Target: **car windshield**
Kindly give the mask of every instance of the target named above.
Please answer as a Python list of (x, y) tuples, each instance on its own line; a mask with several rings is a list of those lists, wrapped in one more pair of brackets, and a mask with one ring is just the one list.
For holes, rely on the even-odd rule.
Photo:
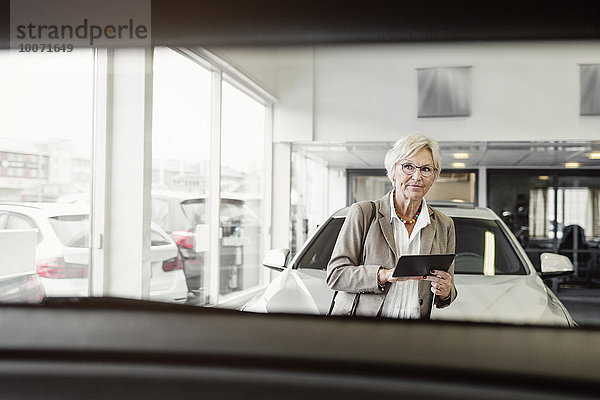
[[(491, 276), (496, 275), (522, 275), (526, 273), (523, 265), (504, 233), (495, 221), (470, 218), (454, 218), (456, 233), (456, 249), (455, 274), (470, 274)], [(316, 236), (310, 244), (299, 257), (297, 268), (319, 269), (325, 270), (332, 254), (335, 243), (343, 224), (344, 218), (332, 218)]]
[(454, 217), (456, 236), (456, 247), (455, 274), (474, 274), (491, 276), (498, 275), (522, 275), (526, 273), (522, 262), (517, 255), (514, 248), (510, 243), (496, 221), (468, 218), (460, 218)]
[(87, 248), (90, 246), (90, 221), (88, 215), (65, 215), (61, 216), (56, 216), (48, 218), (48, 220), (60, 242), (66, 247)]

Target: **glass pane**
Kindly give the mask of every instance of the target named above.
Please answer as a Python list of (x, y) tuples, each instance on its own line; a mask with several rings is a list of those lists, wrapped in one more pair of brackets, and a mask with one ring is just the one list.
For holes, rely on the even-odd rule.
[(540, 243), (551, 243), (548, 239), (553, 231), (553, 212), (550, 208), (554, 204), (552, 198), (548, 196), (552, 190), (552, 177), (535, 172), (525, 171), (521, 172), (509, 171), (491, 172), (488, 180), (490, 197), (488, 201), (490, 206), (504, 221), (519, 239), (524, 247), (532, 241)]
[[(26, 293), (34, 290), (47, 296), (88, 296), (89, 245), (90, 229), (89, 223), (74, 228), (69, 219), (76, 209), (82, 219), (89, 221), (89, 206), (75, 205), (71, 201), (88, 199), (91, 185), (91, 168), (94, 86), (94, 55), (92, 49), (77, 49), (69, 53), (22, 53), (0, 50), (0, 85), (3, 89), (0, 98), (0, 202), (16, 202), (11, 205), (0, 204), (0, 212), (11, 212), (5, 228), (38, 228), (38, 243), (35, 249), (21, 249), (36, 252), (36, 273), (19, 280), (33, 284), (30, 288), (17, 285), (12, 287), (14, 293)], [(21, 297), (10, 301), (30, 302), (41, 297), (36, 295)], [(0, 271), (0, 281), (4, 281), (3, 271)]]
[[(490, 207), (501, 216), (520, 240), (533, 264), (539, 270), (540, 266), (539, 255), (544, 252), (558, 252), (570, 257), (575, 267), (575, 274), (562, 280), (590, 283), (595, 279), (598, 264), (596, 252), (600, 238), (600, 220), (599, 207), (600, 177), (578, 173), (567, 176), (555, 172), (546, 174), (535, 171), (495, 171), (490, 173)], [(554, 190), (553, 183), (557, 178), (558, 190)]]
[(584, 231), (585, 240), (596, 240), (600, 239), (600, 224), (598, 208), (598, 195), (600, 192), (600, 176), (560, 176), (558, 182), (559, 194), (558, 211), (558, 220), (565, 227), (572, 225), (579, 225)]
[(0, 201), (55, 202), (62, 196), (89, 191), (91, 179), (91, 162), (93, 87), (93, 51), (79, 49), (69, 53), (22, 53), (7, 51), (0, 52), (0, 86), (8, 91), (0, 99)]
[(391, 181), (388, 179), (384, 170), (382, 170), (378, 175), (377, 172), (373, 171), (373, 175), (352, 175), (350, 184), (352, 189), (352, 203), (360, 201), (366, 201), (380, 198), (391, 189)]
[(498, 214), (512, 231), (520, 242), (536, 269), (540, 272), (540, 254), (544, 252), (552, 252), (554, 247), (553, 239), (554, 235), (554, 198), (552, 185), (552, 176), (535, 171), (491, 171), (488, 176), (489, 196), (488, 203), (490, 208)]
[(299, 262), (296, 268), (302, 268), (326, 270), (338, 236), (345, 218), (332, 218), (325, 226), (318, 234), (318, 235), (312, 243), (309, 248), (306, 249), (304, 254), (299, 258)]
[(37, 228), (36, 226), (31, 219), (21, 216), (15, 215), (11, 215), (8, 220), (7, 224), (6, 229), (28, 229)]
[(263, 203), (265, 127), (265, 107), (227, 82), (222, 83), (222, 108), (221, 201), (221, 229), (222, 233), (220, 251), (220, 295), (243, 290), (257, 285), (261, 282), (263, 247), (262, 227)]
[(457, 202), (461, 203), (466, 202), (471, 203), (475, 203), (476, 199), (476, 178), (477, 174), (474, 172), (450, 171), (446, 172), (442, 171), (439, 177), (426, 196), (427, 200), (436, 200)]
[[(332, 182), (330, 170), (324, 160), (297, 147), (292, 147), (290, 210), (291, 223), (290, 227), (291, 233), (290, 251), (293, 257), (308, 238), (324, 220), (328, 218), (331, 212), (323, 194), (324, 187), (328, 192), (329, 199), (334, 197), (329, 187)], [(341, 208), (336, 206), (333, 210)]]
[(517, 256), (505, 234), (499, 227), (496, 222), (478, 219), (460, 218), (454, 218), (457, 239), (456, 248), (455, 274), (482, 274), (487, 276), (502, 275), (522, 275), (526, 273), (523, 265)]
[(575, 268), (575, 273), (569, 280), (591, 284), (598, 276), (599, 267), (597, 248), (600, 241), (600, 218), (599, 207), (600, 177), (594, 176), (558, 176), (558, 194), (557, 218), (560, 231), (556, 234), (559, 238), (558, 245), (559, 252), (571, 258)]
[(152, 221), (170, 235), (178, 247), (188, 288), (188, 302), (195, 304), (206, 304), (208, 287), (207, 255), (209, 250), (206, 235), (197, 234), (207, 226), (205, 201), (208, 195), (210, 132), (211, 111), (210, 107), (211, 91), (211, 73), (195, 62), (168, 48), (156, 47), (154, 53), (153, 133), (152, 140), (153, 163), (152, 180)]

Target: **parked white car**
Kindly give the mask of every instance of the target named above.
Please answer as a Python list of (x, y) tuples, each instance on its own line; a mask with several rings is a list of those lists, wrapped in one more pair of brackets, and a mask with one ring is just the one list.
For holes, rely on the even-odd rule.
[[(47, 297), (88, 296), (88, 278), (90, 251), (90, 231), (89, 208), (78, 204), (38, 203), (11, 203), (9, 204), (0, 204), (0, 229), (38, 229), (38, 241), (36, 249), (36, 270)], [(187, 300), (187, 287), (181, 260), (178, 254), (177, 247), (173, 240), (156, 225), (151, 225), (151, 263), (150, 300), (182, 303)]]
[[(166, 231), (177, 245), (182, 262), (190, 295), (200, 296), (203, 289), (207, 284), (204, 242), (197, 246), (196, 226), (207, 224), (207, 195), (202, 193), (153, 189), (151, 193), (152, 199), (152, 221)], [(219, 252), (220, 258), (220, 295), (237, 290), (242, 286), (243, 274), (242, 260), (250, 258), (259, 260), (258, 247), (248, 244), (254, 239), (260, 236), (260, 218), (244, 200), (237, 198), (235, 194), (221, 194), (220, 207), (220, 225), (222, 233)], [(89, 193), (77, 193), (60, 197), (56, 202), (63, 203), (89, 205)]]
[[(575, 326), (576, 325), (566, 308), (544, 283), (515, 237), (495, 213), (489, 209), (430, 202), (434, 206), (454, 220), (456, 229), (455, 283), (459, 295), (449, 308), (432, 310), (432, 319), (486, 322)], [(265, 289), (242, 307), (242, 311), (324, 314), (328, 311), (333, 292), (325, 283), (326, 267), (348, 209), (344, 208), (336, 213), (323, 223), (288, 264), (289, 249), (271, 250), (265, 257), (263, 263), (266, 267), (282, 271)], [(543, 253), (541, 260), (542, 275), (546, 278), (571, 273), (574, 267), (568, 258), (557, 254)]]

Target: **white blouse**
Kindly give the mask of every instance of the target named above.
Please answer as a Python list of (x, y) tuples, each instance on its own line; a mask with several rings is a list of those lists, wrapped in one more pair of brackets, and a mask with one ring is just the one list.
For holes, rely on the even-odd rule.
[[(384, 302), (381, 314), (383, 317), (407, 319), (420, 319), (420, 308), (418, 294), (418, 285), (419, 281), (413, 280), (392, 282)], [(427, 206), (425, 199), (422, 200), (422, 210), (415, 224), (415, 226), (410, 237), (404, 223), (398, 217), (395, 211), (393, 195), (393, 190), (390, 194), (391, 221), (393, 228), (394, 238), (398, 257), (405, 255), (418, 255), (420, 251), (420, 246), (421, 230), (425, 227), (430, 224), (430, 219)]]

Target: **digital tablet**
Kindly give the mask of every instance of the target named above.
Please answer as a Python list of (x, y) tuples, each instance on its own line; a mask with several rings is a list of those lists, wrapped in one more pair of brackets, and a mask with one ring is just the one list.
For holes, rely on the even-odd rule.
[(430, 275), (430, 270), (441, 270), (448, 271), (449, 268), (456, 254), (430, 254), (428, 255), (405, 255), (400, 257), (397, 263), (393, 276), (395, 277), (418, 276), (425, 276)]

